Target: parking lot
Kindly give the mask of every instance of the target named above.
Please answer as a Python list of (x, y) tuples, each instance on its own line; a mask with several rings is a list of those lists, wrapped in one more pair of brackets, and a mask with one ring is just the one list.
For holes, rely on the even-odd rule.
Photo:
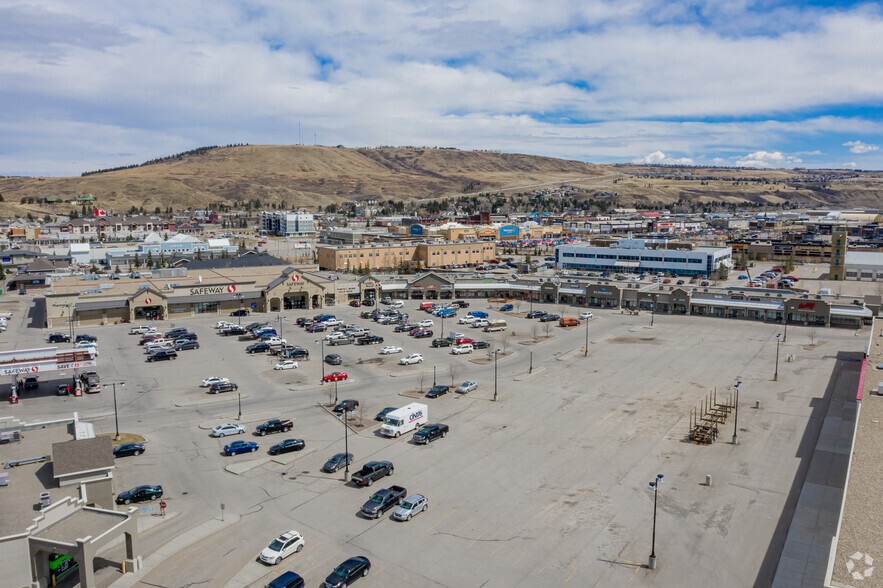
[[(589, 348), (585, 353), (586, 325), (567, 329), (526, 319), (527, 302), (517, 314), (496, 312), (497, 305), (475, 300), (469, 308), (508, 320), (508, 330), (479, 336), (504, 352), (494, 364), (482, 350), (459, 356), (430, 347), (431, 338), (417, 340), (357, 316), (362, 309), (337, 308), (329, 312), (386, 338), (382, 345), (324, 347), (324, 353), (340, 353), (344, 364), (324, 369), (346, 371), (348, 380), (320, 385), (323, 368), (318, 338), (293, 324), (305, 312), (243, 317), (242, 322), (273, 321), (285, 339), (310, 349), (311, 359), (293, 370), (272, 371), (276, 358), (244, 353), (247, 343), (214, 334), (215, 316), (173, 322), (198, 333), (201, 349), (180, 352), (178, 360), (149, 364), (128, 325), (82, 329), (99, 337), (101, 383), (127, 382), (118, 392), (120, 431), (146, 436), (147, 453), (117, 460), (116, 491), (142, 484), (163, 484), (170, 511), (161, 523), (153, 518), (141, 541), (147, 555), (210, 519), (226, 518), (217, 532), (185, 548), (143, 575), (140, 586), (263, 585), (283, 571), (293, 569), (316, 587), (343, 558), (365, 554), (374, 564), (364, 586), (702, 585), (710, 577), (728, 577), (732, 585), (766, 584), (774, 572), (794, 495), (822, 420), (819, 412), (840, 352), (861, 350), (865, 339), (845, 330), (790, 328), (776, 368), (776, 325), (685, 316), (635, 315), (596, 310), (588, 326)], [(374, 415), (385, 407), (406, 405), (434, 383), (449, 384), (477, 380), (478, 390), (427, 400), (430, 421), (449, 424), (450, 435), (425, 446), (379, 436)], [(109, 391), (80, 398), (56, 397), (47, 382), (36, 395), (26, 395), (10, 412), (31, 419), (78, 412), (104, 434), (114, 430), (113, 401)], [(741, 379), (740, 445), (732, 445), (733, 421), (714, 445), (700, 446), (686, 441), (690, 411), (716, 389), (719, 401)], [(362, 518), (357, 512), (372, 491), (395, 483), (428, 497), (431, 508), (407, 523)], [(325, 460), (345, 447), (356, 456), (351, 472), (373, 458), (393, 461), (396, 473), (367, 489), (319, 471)], [(254, 559), (274, 537), (291, 528), (305, 535), (306, 548), (271, 569)], [(250, 432), (234, 439), (256, 440), (261, 446), (257, 453), (225, 457), (221, 449), (227, 440), (209, 437), (212, 425), (242, 421)], [(654, 495), (647, 485), (660, 472), (666, 476), (658, 492), (657, 570), (645, 567), (650, 553)], [(344, 425), (324, 406), (333, 401), (337, 398), (360, 400), (345, 442)], [(255, 425), (274, 417), (295, 418), (293, 433), (254, 438)], [(271, 458), (265, 450), (287, 436), (306, 439), (305, 450)], [(211, 396), (198, 383), (212, 375), (229, 377), (240, 390)], [(433, 317), (435, 337), (455, 330), (471, 336), (478, 330)], [(41, 345), (47, 333), (28, 328), (16, 347)], [(412, 351), (424, 354), (423, 364), (399, 366), (398, 359)], [(121, 577), (111, 565), (97, 572), (104, 587)], [(537, 304), (533, 307), (577, 317), (580, 310)], [(412, 320), (428, 317), (410, 300), (405, 305)], [(378, 355), (383, 344), (402, 346), (404, 354)]]

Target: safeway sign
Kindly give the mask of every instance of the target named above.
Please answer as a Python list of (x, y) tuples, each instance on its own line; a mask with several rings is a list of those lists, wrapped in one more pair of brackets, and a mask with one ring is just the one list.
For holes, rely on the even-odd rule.
[(300, 276), (296, 274), (292, 274), (291, 276), (291, 280), (295, 282), (299, 281), (300, 277)]
[(232, 285), (227, 286), (227, 292), (230, 293), (235, 293), (236, 291), (236, 286), (231, 284)]

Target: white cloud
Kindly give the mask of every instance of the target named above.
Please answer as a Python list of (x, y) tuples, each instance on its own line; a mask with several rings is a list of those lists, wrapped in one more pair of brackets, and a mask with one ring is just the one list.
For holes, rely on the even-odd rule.
[(802, 163), (801, 159), (795, 156), (781, 153), (777, 151), (771, 152), (761, 150), (750, 153), (741, 158), (737, 158), (735, 162), (735, 166), (742, 167), (771, 168), (784, 168), (793, 167)]
[(855, 168), (857, 167), (857, 163), (855, 162), (850, 162), (852, 161), (848, 162), (844, 162), (842, 165), (846, 168)]
[(878, 150), (880, 148), (876, 145), (863, 143), (862, 141), (856, 140), (843, 143), (843, 146), (847, 146), (850, 147), (849, 151), (856, 154), (861, 154), (869, 152)]
[(687, 158), (671, 158), (661, 151), (655, 151), (639, 159), (632, 160), (632, 163), (653, 164), (676, 165), (694, 165), (695, 163), (693, 159)]

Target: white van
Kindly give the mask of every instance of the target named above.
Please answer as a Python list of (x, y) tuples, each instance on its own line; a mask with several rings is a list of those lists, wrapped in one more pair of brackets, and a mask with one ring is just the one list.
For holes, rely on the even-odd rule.
[(478, 318), (471, 323), (471, 327), (474, 328), (480, 328), (487, 327), (490, 323), (491, 322), (486, 319), (480, 318)]
[(383, 424), (380, 429), (380, 433), (389, 437), (398, 437), (402, 434), (411, 431), (428, 422), (428, 408), (425, 404), (417, 403), (412, 403), (408, 405), (390, 412), (385, 416)]
[(390, 304), (390, 308), (393, 309), (403, 308), (404, 306), (404, 301), (402, 300), (395, 300)]
[(451, 347), (451, 353), (457, 355), (469, 353), (473, 352), (474, 348), (472, 344), (465, 343)]
[(484, 327), (484, 331), (486, 332), (503, 331), (507, 329), (507, 324), (505, 320), (491, 320), (488, 325)]

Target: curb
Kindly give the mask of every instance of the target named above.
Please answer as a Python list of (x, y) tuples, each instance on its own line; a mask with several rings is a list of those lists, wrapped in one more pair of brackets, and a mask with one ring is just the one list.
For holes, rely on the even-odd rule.
[(546, 371), (546, 367), (540, 367), (535, 369), (534, 369), (532, 373), (526, 373), (515, 377), (513, 381), (521, 381), (529, 379), (533, 377)]

